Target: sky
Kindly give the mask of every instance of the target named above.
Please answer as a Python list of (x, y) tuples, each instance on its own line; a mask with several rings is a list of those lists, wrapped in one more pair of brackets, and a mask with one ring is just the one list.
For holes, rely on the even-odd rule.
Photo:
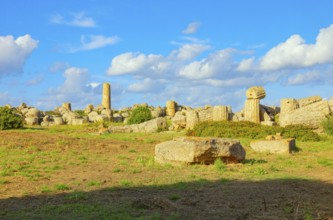
[(264, 86), (267, 97), (260, 102), (266, 105), (280, 106), (280, 98), (301, 98), (316, 95), (328, 100), (333, 97), (333, 0), (281, 0), (277, 1), (255, 0), (117, 0), (2, 0), (0, 10), (0, 106), (7, 104), (18, 106), (23, 102), (42, 110), (51, 110), (65, 102), (70, 102), (73, 109), (82, 109), (89, 104), (97, 105), (101, 104), (102, 82), (111, 83), (111, 105), (115, 110), (138, 103), (147, 103), (153, 106), (165, 106), (166, 100), (175, 100), (181, 105), (196, 107), (208, 105), (230, 105), (235, 112), (243, 108), (246, 90), (252, 86)]

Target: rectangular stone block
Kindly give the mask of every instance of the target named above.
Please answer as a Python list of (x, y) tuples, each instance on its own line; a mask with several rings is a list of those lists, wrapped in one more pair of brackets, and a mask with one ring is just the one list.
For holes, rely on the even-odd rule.
[(266, 140), (252, 141), (250, 144), (250, 146), (254, 151), (259, 152), (263, 152), (275, 154), (281, 154), (290, 153), (294, 150), (296, 149), (295, 139), (294, 139), (288, 138), (290, 139), (271, 140)]
[(244, 112), (245, 120), (248, 121), (259, 124), (260, 122), (260, 103), (259, 99), (247, 99), (245, 103), (245, 108)]
[(227, 106), (214, 106), (213, 109), (213, 121), (223, 121), (228, 120), (228, 110)]

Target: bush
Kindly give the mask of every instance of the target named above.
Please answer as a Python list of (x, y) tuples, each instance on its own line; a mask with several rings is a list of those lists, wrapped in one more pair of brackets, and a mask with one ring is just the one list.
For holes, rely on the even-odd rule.
[(203, 122), (196, 125), (193, 130), (189, 130), (187, 133), (188, 136), (214, 137), (237, 138), (262, 139), (269, 135), (273, 135), (277, 133), (281, 133), (285, 138), (294, 138), (300, 141), (319, 141), (320, 139), (319, 135), (307, 127), (299, 125), (288, 126), (284, 127), (274, 126), (266, 126), (249, 122), (241, 121), (243, 122), (222, 121), (220, 122)]
[(13, 129), (23, 128), (23, 118), (18, 115), (11, 109), (7, 107), (0, 107), (0, 130)]
[(333, 135), (333, 116), (332, 114), (328, 116), (322, 123), (323, 128), (326, 133), (330, 135)]
[(132, 112), (132, 114), (128, 121), (128, 124), (137, 124), (150, 120), (152, 118), (150, 109), (148, 107), (140, 106), (138, 107), (136, 107)]

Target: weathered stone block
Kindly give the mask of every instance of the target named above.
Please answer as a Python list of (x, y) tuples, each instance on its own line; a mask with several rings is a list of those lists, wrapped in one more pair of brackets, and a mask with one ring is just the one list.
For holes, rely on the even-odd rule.
[(266, 94), (266, 93), (263, 87), (259, 86), (255, 86), (250, 88), (246, 91), (246, 95), (247, 99), (261, 99), (265, 98)]
[(248, 121), (259, 124), (260, 122), (260, 114), (259, 99), (247, 99), (245, 102), (245, 107), (244, 112), (245, 120)]
[(317, 102), (322, 101), (322, 98), (319, 96), (310, 96), (310, 97), (298, 99), (297, 101), (299, 105), (299, 108), (301, 108), (314, 103)]
[(250, 144), (250, 146), (254, 151), (259, 152), (264, 152), (276, 154), (291, 153), (296, 148), (295, 139), (277, 139), (273, 140), (266, 140), (252, 141)]
[(195, 110), (188, 110), (184, 113), (186, 113), (186, 129), (193, 129), (195, 125), (199, 123), (199, 119), (198, 114)]
[(231, 139), (217, 138), (208, 138), (186, 137), (176, 138), (174, 140), (160, 143), (155, 146), (155, 161), (159, 163), (184, 164), (196, 164), (194, 163), (212, 164), (217, 158), (221, 158), (225, 162), (239, 162), (245, 159), (246, 153), (244, 149), (238, 140)]
[(213, 109), (213, 121), (223, 121), (228, 120), (228, 107), (226, 106), (214, 106)]
[(199, 122), (212, 121), (213, 119), (213, 108), (207, 108), (209, 109), (205, 109), (198, 111), (198, 114)]
[(280, 103), (281, 107), (281, 109), (280, 113), (282, 114), (290, 112), (295, 110), (299, 108), (299, 105), (296, 99), (288, 98), (284, 98), (286, 99), (281, 99)]
[(174, 114), (175, 116), (176, 110), (177, 105), (175, 101), (171, 100), (170, 100), (166, 102), (166, 112), (167, 116), (172, 116), (173, 118)]

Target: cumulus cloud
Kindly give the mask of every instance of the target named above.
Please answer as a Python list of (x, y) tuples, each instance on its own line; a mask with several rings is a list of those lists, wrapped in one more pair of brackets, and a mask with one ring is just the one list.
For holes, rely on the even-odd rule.
[(212, 77), (216, 75), (219, 75), (228, 74), (228, 72), (232, 71), (233, 66), (232, 55), (237, 50), (231, 49), (224, 49), (211, 54), (206, 58), (205, 58), (200, 61), (196, 61), (189, 63), (191, 64), (186, 65), (179, 71), (179, 75), (186, 78), (191, 79), (202, 79)]
[(113, 59), (109, 68), (107, 71), (108, 76), (109, 75), (119, 75), (132, 73), (136, 73), (141, 71), (145, 71), (148, 69), (156, 71), (162, 70), (167, 64), (162, 63), (163, 57), (162, 55), (158, 55), (152, 54), (147, 55), (140, 53), (136, 53), (128, 52), (130, 53), (125, 53), (117, 56)]
[(263, 70), (276, 70), (286, 68), (301, 68), (308, 67), (320, 64), (333, 63), (333, 24), (328, 27), (321, 29), (316, 39), (315, 44), (306, 44), (304, 39), (299, 35), (293, 35), (288, 39), (284, 42), (278, 45), (267, 52), (265, 56), (261, 59), (260, 64), (260, 68)]
[(309, 71), (311, 72), (301, 73), (297, 74), (294, 76), (289, 77), (287, 83), (289, 85), (301, 85), (307, 83), (315, 83), (321, 80), (321, 76), (320, 72), (316, 71)]
[(77, 48), (73, 48), (68, 51), (71, 53), (72, 53), (80, 51), (92, 50), (104, 47), (115, 44), (116, 43), (120, 40), (119, 39), (117, 36), (108, 37), (101, 35), (92, 35), (88, 36), (82, 35), (81, 38), (81, 46)]
[(192, 34), (196, 33), (201, 25), (201, 23), (199, 22), (193, 22), (189, 24), (188, 24), (187, 28), (182, 31), (183, 34)]
[(33, 78), (28, 80), (26, 83), (27, 86), (32, 86), (40, 84), (42, 81), (43, 83), (44, 77), (42, 74), (40, 74), (38, 75)]
[(61, 15), (58, 14), (51, 17), (51, 23), (64, 25), (82, 27), (87, 27), (91, 28), (92, 27), (96, 27), (96, 23), (93, 18), (85, 16), (85, 12), (81, 11), (81, 12), (71, 14), (70, 18), (65, 18)]
[(14, 37), (10, 35), (6, 36), (0, 36), (0, 75), (6, 75), (14, 73), (19, 73), (23, 71), (23, 67), (25, 63), (31, 54), (38, 46), (38, 41), (34, 39), (29, 35), (25, 35), (14, 39)]

